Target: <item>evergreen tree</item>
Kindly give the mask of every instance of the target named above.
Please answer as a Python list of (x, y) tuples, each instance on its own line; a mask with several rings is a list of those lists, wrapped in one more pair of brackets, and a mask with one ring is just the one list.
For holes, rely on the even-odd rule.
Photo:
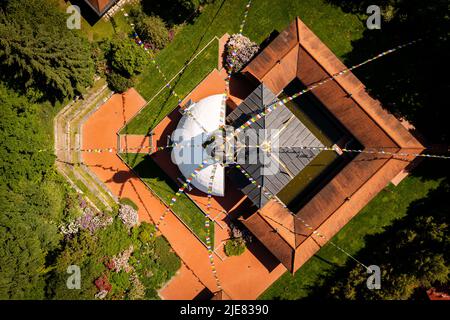
[(0, 10), (0, 66), (3, 70), (2, 75), (9, 84), (14, 84), (15, 89), (19, 90), (36, 99), (62, 100), (67, 97), (71, 97), (75, 94), (80, 93), (92, 82), (94, 73), (94, 65), (91, 57), (90, 46), (86, 39), (80, 36), (78, 31), (70, 30), (66, 24), (67, 16), (60, 12), (53, 1), (39, 0), (26, 1), (10, 0), (7, 5), (5, 10)]

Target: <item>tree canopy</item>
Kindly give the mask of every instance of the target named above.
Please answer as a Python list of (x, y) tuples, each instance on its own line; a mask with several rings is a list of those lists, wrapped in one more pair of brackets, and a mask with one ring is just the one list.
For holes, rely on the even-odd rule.
[(64, 201), (65, 193), (60, 180), (53, 172), (54, 156), (48, 151), (51, 146), (51, 141), (48, 130), (44, 129), (43, 112), (39, 106), (18, 95), (0, 84), (0, 173), (2, 177), (0, 184), (0, 273), (0, 298), (27, 299), (31, 298), (36, 299), (44, 297), (46, 265), (46, 255), (57, 248), (61, 237), (58, 233), (56, 223), (61, 220), (64, 209)]
[(66, 24), (67, 16), (57, 8), (53, 1), (39, 0), (27, 1), (9, 0), (4, 10), (0, 10), (0, 65), (3, 70), (2, 77), (17, 90), (26, 93), (37, 100), (46, 99), (53, 101), (71, 97), (84, 91), (85, 87), (92, 83), (94, 74), (94, 67), (88, 41), (77, 31), (69, 29)]

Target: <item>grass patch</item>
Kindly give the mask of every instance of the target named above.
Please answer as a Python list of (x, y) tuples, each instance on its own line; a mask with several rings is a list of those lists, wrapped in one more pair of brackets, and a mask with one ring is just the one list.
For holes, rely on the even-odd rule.
[[(172, 181), (148, 155), (142, 154), (121, 154), (122, 158), (129, 164), (148, 186), (166, 203), (170, 203), (170, 200), (178, 190), (178, 186)], [(200, 240), (206, 243), (206, 237), (207, 233), (204, 226), (205, 220), (205, 214), (195, 205), (193, 201), (184, 194), (181, 194), (172, 209), (175, 214), (195, 233)], [(214, 243), (214, 228), (210, 228), (211, 232), (211, 242)]]
[[(366, 207), (332, 238), (332, 241), (352, 255), (354, 255), (365, 246), (364, 236), (383, 232), (387, 226), (391, 225), (396, 220), (405, 216), (410, 205), (414, 201), (427, 196), (428, 192), (440, 185), (438, 180), (422, 181), (420, 178), (409, 176), (397, 187), (390, 185), (377, 195)], [(334, 268), (344, 266), (349, 258), (329, 243), (322, 248), (293, 275), (286, 273), (281, 277), (265, 292), (258, 299), (299, 299), (307, 297), (313, 287), (320, 286), (324, 277)], [(370, 265), (370, 261), (361, 261)]]
[(134, 255), (132, 261), (134, 267), (146, 289), (145, 294), (145, 299), (160, 299), (156, 291), (160, 288), (172, 278), (181, 266), (181, 260), (172, 250), (165, 237), (159, 236), (145, 246), (142, 246)]

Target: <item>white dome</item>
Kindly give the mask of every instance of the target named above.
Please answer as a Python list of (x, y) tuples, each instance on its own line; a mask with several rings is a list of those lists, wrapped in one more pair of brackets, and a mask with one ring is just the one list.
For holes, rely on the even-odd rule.
[[(177, 165), (185, 178), (189, 178), (204, 160), (208, 162), (205, 165), (191, 181), (192, 185), (203, 192), (207, 193), (212, 179), (212, 195), (219, 196), (224, 196), (224, 168), (222, 164), (216, 161), (207, 154), (202, 144), (209, 139), (211, 134), (225, 124), (226, 98), (225, 94), (220, 94), (207, 97), (188, 107), (179, 122), (177, 128), (172, 134), (172, 139), (173, 143), (177, 144), (172, 150), (171, 159)], [(214, 179), (211, 178), (214, 172)]]

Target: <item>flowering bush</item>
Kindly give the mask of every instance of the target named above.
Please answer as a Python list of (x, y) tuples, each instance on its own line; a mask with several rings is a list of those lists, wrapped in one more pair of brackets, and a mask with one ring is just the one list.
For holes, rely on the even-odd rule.
[(62, 225), (60, 228), (61, 233), (68, 237), (70, 237), (79, 232), (79, 230), (87, 230), (93, 234), (97, 230), (105, 227), (109, 225), (113, 222), (113, 218), (111, 216), (101, 213), (97, 214), (89, 207), (85, 207), (82, 215), (70, 223), (66, 226)]
[(95, 293), (95, 298), (97, 299), (101, 299), (100, 300), (105, 298), (107, 296), (108, 292), (109, 291), (103, 290), (99, 291), (96, 295)]
[(132, 244), (130, 247), (117, 255), (113, 256), (113, 257), (108, 265), (108, 268), (115, 272), (119, 272), (123, 270), (128, 273), (132, 270), (132, 268), (129, 264), (128, 262), (134, 250), (134, 248)]
[(118, 215), (121, 220), (126, 226), (130, 228), (138, 224), (138, 214), (136, 210), (129, 205), (124, 205), (122, 204), (119, 209), (119, 215)]
[(247, 243), (251, 243), (253, 239), (251, 235), (246, 228), (243, 229), (239, 228), (238, 226), (232, 223), (230, 223), (230, 229), (229, 234), (231, 239), (241, 238)]
[(240, 34), (235, 34), (230, 37), (227, 43), (225, 48), (226, 52), (226, 68), (228, 72), (239, 72), (251, 59), (259, 50), (259, 46), (248, 38)]

